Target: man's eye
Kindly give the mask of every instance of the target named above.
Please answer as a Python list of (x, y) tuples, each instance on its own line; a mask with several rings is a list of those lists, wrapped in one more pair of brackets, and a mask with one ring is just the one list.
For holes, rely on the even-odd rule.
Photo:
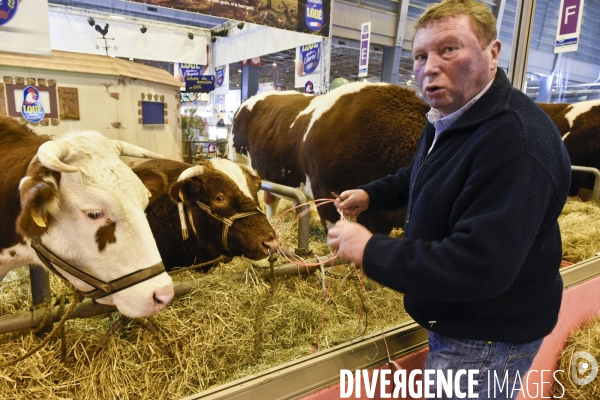
[(87, 211), (85, 212), (88, 218), (95, 220), (102, 218), (104, 216), (104, 212), (100, 210), (90, 210), (92, 211)]
[(451, 52), (455, 50), (455, 48), (451, 46), (446, 48), (446, 52)]

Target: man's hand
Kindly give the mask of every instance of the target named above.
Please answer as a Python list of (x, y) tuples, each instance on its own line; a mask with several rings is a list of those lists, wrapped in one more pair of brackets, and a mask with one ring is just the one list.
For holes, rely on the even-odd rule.
[(349, 218), (356, 218), (360, 213), (368, 208), (369, 204), (369, 196), (366, 191), (359, 189), (352, 190), (348, 190), (341, 193), (336, 199), (334, 203), (335, 207), (343, 213), (344, 217)]
[(328, 234), (328, 244), (332, 249), (336, 250), (339, 257), (343, 259), (354, 263), (358, 265), (362, 265), (365, 246), (369, 240), (373, 235), (370, 231), (360, 224), (352, 222), (339, 220), (335, 226), (329, 229)]

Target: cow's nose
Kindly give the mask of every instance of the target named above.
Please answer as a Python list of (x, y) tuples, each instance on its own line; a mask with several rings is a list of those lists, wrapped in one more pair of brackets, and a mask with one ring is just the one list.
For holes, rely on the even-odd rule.
[(277, 243), (278, 242), (274, 239), (271, 240), (262, 242), (263, 247), (266, 254), (272, 254), (276, 253), (278, 248)]
[(173, 299), (174, 292), (171, 286), (165, 286), (164, 288), (158, 289), (154, 292), (153, 297), (157, 310), (161, 310), (165, 308), (168, 303)]

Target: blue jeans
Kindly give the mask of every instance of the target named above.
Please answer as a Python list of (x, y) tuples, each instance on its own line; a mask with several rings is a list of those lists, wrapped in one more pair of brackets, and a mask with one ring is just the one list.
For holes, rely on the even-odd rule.
[[(517, 344), (501, 342), (491, 342), (480, 340), (456, 339), (429, 331), (429, 352), (423, 369), (429, 369), (445, 371), (451, 370), (455, 372), (462, 369), (480, 371), (472, 377), (477, 381), (473, 392), (478, 395), (477, 399), (512, 399), (518, 396), (521, 382), (525, 382), (526, 375), (544, 339), (525, 344)], [(468, 394), (468, 376), (465, 374), (460, 377), (460, 392)], [(458, 397), (446, 397), (443, 390), (441, 399), (454, 399)], [(435, 384), (430, 389), (430, 393), (437, 393)], [(452, 396), (456, 396), (456, 389)], [(462, 398), (472, 398), (468, 396)]]

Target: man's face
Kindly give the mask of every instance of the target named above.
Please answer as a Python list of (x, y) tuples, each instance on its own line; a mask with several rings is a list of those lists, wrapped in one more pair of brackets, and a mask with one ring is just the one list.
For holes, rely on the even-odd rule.
[(475, 96), (488, 84), (495, 74), (501, 45), (499, 40), (494, 40), (483, 50), (473, 27), (470, 17), (462, 14), (457, 16), (434, 21), (417, 31), (413, 43), (413, 66), (419, 89), (427, 103), (432, 107), (442, 112), (446, 116), (459, 109)]

